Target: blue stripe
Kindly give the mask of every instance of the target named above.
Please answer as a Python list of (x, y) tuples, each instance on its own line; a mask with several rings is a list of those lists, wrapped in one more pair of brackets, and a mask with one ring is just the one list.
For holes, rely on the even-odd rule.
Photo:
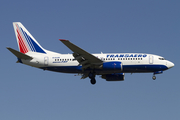
[(46, 53), (46, 52), (39, 47), (36, 43), (26, 32), (22, 30), (22, 27), (21, 29), (23, 34), (25, 38), (26, 42), (30, 48), (29, 49), (33, 52)]
[(27, 42), (28, 46), (28, 47), (32, 52), (36, 52), (35, 51), (33, 48), (31, 41), (29, 39), (28, 34), (27, 36), (26, 32), (23, 31), (21, 27), (21, 30), (23, 33)]
[(132, 72), (130, 71), (137, 72), (152, 72), (159, 71), (163, 71), (168, 69), (168, 67), (164, 65), (123, 65), (123, 71), (128, 72)]
[[(109, 70), (99, 69), (94, 69), (94, 71), (98, 74), (116, 73), (139, 73), (148, 72), (163, 71), (169, 69), (164, 65), (123, 65), (123, 71), (117, 70), (111, 70), (113, 69)], [(43, 69), (53, 71), (59, 72), (70, 73), (82, 73), (91, 71), (91, 69), (87, 69), (83, 71), (82, 71), (81, 67), (83, 66), (57, 66), (55, 67), (44, 67), (40, 68)]]
[(36, 51), (37, 52), (44, 53), (46, 52), (42, 50), (33, 40), (29, 37)]

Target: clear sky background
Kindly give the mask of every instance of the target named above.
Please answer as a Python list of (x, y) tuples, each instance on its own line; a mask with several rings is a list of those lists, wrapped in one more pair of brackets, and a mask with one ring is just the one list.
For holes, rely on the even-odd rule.
[[(23, 0), (1, 0), (0, 3), (0, 53), (1, 57), (0, 68), (0, 119), (3, 120), (121, 120), (179, 120), (180, 118), (180, 66), (180, 6), (180, 0), (86, 0), (31, 0), (27, 1)], [(18, 50), (17, 44), (12, 24), (12, 22), (21, 22), (30, 32), (43, 47), (49, 50), (61, 53), (72, 53), (67, 47), (58, 40), (60, 38), (69, 40), (80, 47), (91, 53), (98, 53), (102, 52), (106, 53), (131, 52), (150, 53), (162, 56), (176, 64), (175, 67), (166, 71), (162, 74), (156, 76), (156, 81), (152, 80), (152, 73), (129, 74), (125, 74), (125, 81), (119, 82), (108, 82), (96, 75), (97, 83), (91, 86), (89, 78), (82, 80), (80, 76), (74, 76), (74, 74), (68, 74), (45, 71), (18, 63), (14, 63), (17, 61), (16, 57), (7, 50), (6, 47), (11, 47)]]

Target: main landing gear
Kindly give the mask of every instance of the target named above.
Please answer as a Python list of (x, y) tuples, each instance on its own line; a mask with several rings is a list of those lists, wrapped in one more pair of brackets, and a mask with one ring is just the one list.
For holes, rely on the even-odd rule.
[(90, 81), (93, 86), (96, 82), (95, 78), (95, 74), (93, 73), (89, 73), (89, 77), (91, 80)]
[(95, 78), (92, 78), (90, 81), (93, 86), (96, 82)]

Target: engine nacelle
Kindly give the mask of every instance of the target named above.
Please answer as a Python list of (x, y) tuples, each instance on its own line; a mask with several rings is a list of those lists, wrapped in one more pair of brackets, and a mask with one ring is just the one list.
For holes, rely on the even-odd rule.
[(104, 63), (103, 64), (103, 69), (116, 70), (122, 70), (122, 63), (120, 62), (106, 62)]
[(110, 74), (102, 75), (101, 77), (104, 79), (106, 79), (106, 81), (124, 81), (124, 73), (117, 73), (115, 74)]

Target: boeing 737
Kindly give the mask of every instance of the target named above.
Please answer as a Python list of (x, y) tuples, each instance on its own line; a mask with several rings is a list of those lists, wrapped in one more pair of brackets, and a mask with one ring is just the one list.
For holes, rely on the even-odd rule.
[(19, 51), (15, 50), (11, 48), (7, 47), (7, 49), (15, 55), (18, 59), (17, 63), (22, 63), (27, 65), (45, 70), (66, 73), (71, 73), (81, 75), (81, 79), (85, 79), (89, 76), (91, 84), (96, 84), (96, 78), (95, 80), (96, 75), (100, 75), (104, 79), (107, 81), (124, 81), (124, 73), (153, 73), (153, 80), (157, 79), (156, 78), (155, 74), (160, 74), (164, 71), (173, 67), (174, 65), (173, 63), (160, 56), (152, 54), (138, 53), (108, 53), (92, 54), (75, 45), (68, 40), (60, 39), (60, 41), (70, 49), (74, 53), (70, 54), (62, 54), (54, 52), (44, 49), (28, 31), (20, 22), (13, 22), (13, 25), (19, 49)]

